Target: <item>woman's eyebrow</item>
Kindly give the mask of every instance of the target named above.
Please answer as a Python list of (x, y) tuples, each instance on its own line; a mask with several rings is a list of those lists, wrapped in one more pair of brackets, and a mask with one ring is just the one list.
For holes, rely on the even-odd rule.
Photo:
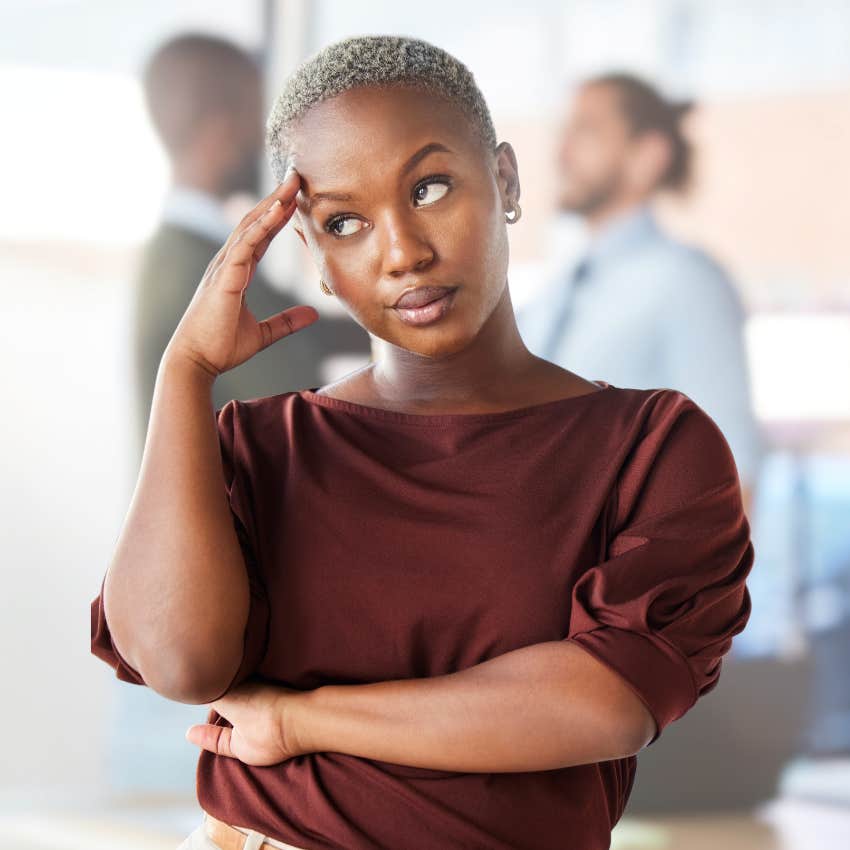
[[(401, 177), (405, 175), (416, 166), (419, 162), (432, 153), (437, 152), (453, 153), (453, 151), (443, 144), (438, 142), (430, 142), (418, 150), (403, 164), (400, 173)], [(308, 197), (308, 209), (312, 209), (316, 205), (323, 201), (354, 201), (354, 196), (349, 193), (333, 192), (316, 192)]]
[(438, 152), (453, 153), (450, 149), (441, 143), (437, 142), (431, 142), (422, 147), (410, 157), (402, 167), (400, 173), (404, 177), (412, 168), (428, 155), (434, 152)]

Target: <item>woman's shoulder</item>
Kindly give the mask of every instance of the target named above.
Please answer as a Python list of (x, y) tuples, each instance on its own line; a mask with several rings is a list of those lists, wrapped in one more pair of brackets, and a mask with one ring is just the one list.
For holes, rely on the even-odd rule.
[(230, 443), (242, 442), (247, 445), (261, 440), (268, 435), (276, 435), (286, 428), (286, 420), (291, 418), (293, 403), (302, 391), (294, 390), (264, 396), (241, 399), (231, 399), (213, 410), (220, 437)]
[(251, 416), (262, 415), (272, 410), (277, 410), (286, 404), (288, 399), (300, 394), (304, 390), (290, 390), (282, 392), (263, 396), (258, 396), (239, 399), (231, 399), (215, 408), (216, 417), (224, 412), (231, 416)]
[(722, 446), (726, 444), (725, 436), (712, 416), (689, 395), (678, 389), (666, 387), (640, 388), (622, 387), (612, 387), (620, 400), (620, 409), (624, 423), (631, 423), (636, 437), (642, 439), (655, 435), (656, 439), (666, 437), (674, 431), (686, 435), (689, 441)]
[(727, 439), (714, 419), (690, 396), (679, 390), (664, 387), (647, 389), (621, 388), (620, 394), (624, 401), (623, 409), (626, 413), (622, 421), (628, 433), (625, 440), (626, 452), (620, 475), (632, 482), (652, 480), (654, 490), (695, 496), (708, 490), (736, 485), (739, 480), (737, 467)]
[(711, 415), (690, 396), (684, 392), (674, 388), (660, 387), (630, 391), (635, 401), (644, 414), (646, 427), (650, 430), (666, 430), (674, 428), (694, 433), (700, 433), (724, 439), (721, 430)]

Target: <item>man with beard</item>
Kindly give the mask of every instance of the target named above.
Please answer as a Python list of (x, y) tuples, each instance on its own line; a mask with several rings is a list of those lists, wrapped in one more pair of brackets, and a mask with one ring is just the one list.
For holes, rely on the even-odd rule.
[[(188, 33), (173, 38), (157, 48), (147, 61), (142, 78), (147, 111), (171, 163), (171, 184), (164, 200), (160, 224), (143, 249), (134, 292), (133, 351), (140, 432), (139, 453), (144, 444), (157, 372), (163, 352), (212, 259), (236, 225), (226, 217), (223, 203), (235, 193), (261, 194), (259, 164), (263, 149), (263, 117), (262, 76), (257, 62), (244, 50), (224, 39), (204, 34)], [(323, 361), (332, 354), (370, 361), (370, 337), (351, 319), (322, 317), (310, 331), (296, 336), (284, 346), (272, 345), (240, 366), (219, 376), (213, 386), (213, 402), (217, 409), (232, 398), (247, 399), (323, 385), (329, 377), (323, 370)], [(256, 319), (263, 319), (302, 302), (295, 294), (272, 287), (258, 268), (244, 297)]]
[(577, 87), (562, 128), (557, 161), (557, 211), (579, 215), (585, 226), (587, 245), (578, 262), (556, 275), (532, 301), (517, 311), (517, 324), (529, 350), (565, 368), (624, 387), (642, 388), (667, 387), (683, 391), (710, 414), (724, 433), (736, 460), (748, 513), (764, 448), (751, 405), (751, 385), (744, 339), (745, 311), (738, 293), (723, 268), (699, 248), (675, 241), (660, 229), (649, 205), (658, 192), (687, 188), (692, 155), (679, 123), (691, 104), (671, 104), (646, 82), (623, 72), (590, 77)]

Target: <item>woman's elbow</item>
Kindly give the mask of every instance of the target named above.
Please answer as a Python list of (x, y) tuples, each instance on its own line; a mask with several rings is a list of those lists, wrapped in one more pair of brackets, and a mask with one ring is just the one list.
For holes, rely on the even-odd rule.
[(150, 688), (169, 700), (196, 705), (207, 704), (224, 692), (234, 675), (238, 664), (238, 658), (231, 663), (232, 652), (224, 653), (208, 649), (201, 653), (182, 652), (171, 654), (160, 652), (146, 660), (141, 658), (139, 670)]

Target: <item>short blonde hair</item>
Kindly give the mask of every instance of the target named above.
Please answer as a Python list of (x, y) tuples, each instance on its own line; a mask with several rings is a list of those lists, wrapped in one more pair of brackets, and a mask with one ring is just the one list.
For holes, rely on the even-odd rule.
[(291, 74), (274, 103), (267, 120), (265, 142), (272, 171), (278, 182), (284, 178), (290, 157), (292, 127), (315, 104), (351, 89), (362, 86), (402, 86), (419, 87), (458, 105), (487, 149), (494, 150), (497, 145), (496, 133), (487, 105), (471, 71), (455, 57), (429, 42), (411, 37), (387, 35), (367, 35), (347, 38), (328, 45), (307, 59)]

